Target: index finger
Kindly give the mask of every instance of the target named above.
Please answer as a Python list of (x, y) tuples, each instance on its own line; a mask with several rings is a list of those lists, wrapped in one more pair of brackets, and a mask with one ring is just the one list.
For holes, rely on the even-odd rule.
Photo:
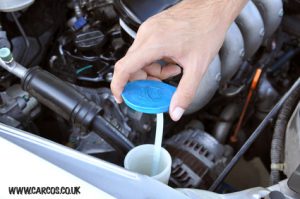
[(131, 74), (152, 63), (162, 58), (163, 56), (162, 51), (154, 48), (144, 48), (146, 49), (135, 50), (128, 52), (122, 59), (117, 62), (115, 66), (113, 78), (111, 84), (111, 88), (112, 92), (118, 103), (122, 102), (121, 94), (125, 86), (129, 79)]

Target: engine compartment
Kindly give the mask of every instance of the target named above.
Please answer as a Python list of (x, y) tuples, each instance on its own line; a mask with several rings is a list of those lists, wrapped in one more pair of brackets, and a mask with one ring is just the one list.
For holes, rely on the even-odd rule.
[[(198, 88), (196, 96), (186, 115), (177, 123), (172, 122), (168, 115), (165, 115), (164, 146), (171, 154), (173, 160), (170, 186), (178, 188), (195, 188), (208, 189), (274, 106), (300, 75), (299, 64), (299, 45), (300, 31), (298, 27), (300, 2), (296, 0), (282, 1), (252, 0), (247, 5), (228, 31), (223, 47), (210, 66)], [(56, 0), (39, 0), (28, 2), (25, 7), (15, 4), (15, 9), (0, 7), (1, 15), (0, 47), (10, 47), (15, 60), (28, 69), (37, 66), (53, 74), (101, 108), (101, 117), (135, 145), (154, 142), (155, 116), (135, 112), (124, 104), (118, 105), (115, 101), (109, 88), (112, 78), (116, 61), (123, 57), (133, 40), (139, 25), (149, 17), (179, 2), (180, 1), (163, 1), (159, 3), (151, 1), (117, 0), (72, 0), (68, 1)], [(98, 158), (122, 166), (124, 155), (117, 150), (96, 133), (69, 121), (40, 103), (20, 86), (21, 82), (7, 71), (0, 69), (0, 84), (1, 92), (0, 121), (7, 125), (22, 129)], [(283, 107), (288, 106), (283, 120), (280, 113), (269, 121), (262, 135), (254, 143), (244, 156), (247, 161), (258, 157), (270, 174), (271, 186), (290, 176), (291, 172), (282, 172), (283, 168), (277, 168), (279, 164), (289, 165), (295, 162), (289, 158), (286, 163), (283, 147), (290, 145), (283, 142), (288, 122), (299, 101), (299, 87)], [(236, 191), (224, 182), (218, 191), (223, 193)], [(285, 121), (279, 132), (279, 139), (275, 134), (279, 119)], [(165, 81), (176, 86), (181, 75)], [(140, 10), (149, 9), (146, 14)], [(256, 76), (258, 80), (254, 85)]]

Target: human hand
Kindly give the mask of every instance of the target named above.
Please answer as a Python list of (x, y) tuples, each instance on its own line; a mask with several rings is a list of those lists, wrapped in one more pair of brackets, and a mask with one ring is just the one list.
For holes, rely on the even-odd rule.
[[(118, 103), (122, 102), (121, 94), (127, 82), (140, 79), (156, 79), (163, 80), (181, 73), (181, 66), (183, 70), (183, 74), (176, 91), (172, 98), (169, 111), (171, 117), (174, 121), (178, 121), (192, 101), (199, 84), (209, 65), (221, 47), (226, 33), (229, 27), (241, 10), (247, 1), (245, 0), (221, 0), (215, 1), (207, 0), (203, 1), (195, 0), (185, 0), (173, 7), (150, 18), (142, 24), (137, 33), (136, 39), (124, 57), (116, 63), (113, 79), (111, 85), (112, 91)], [(162, 67), (156, 62), (159, 60), (166, 60), (170, 63)]]

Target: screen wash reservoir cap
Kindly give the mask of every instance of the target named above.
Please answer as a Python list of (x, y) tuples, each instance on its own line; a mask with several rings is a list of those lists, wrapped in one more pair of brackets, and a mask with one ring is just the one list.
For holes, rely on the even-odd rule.
[(151, 114), (155, 114), (159, 113), (168, 112), (171, 99), (176, 89), (176, 87), (170, 85), (159, 81), (149, 80), (139, 80), (131, 82), (126, 85), (122, 94), (123, 99), (127, 106), (131, 108), (136, 111)]

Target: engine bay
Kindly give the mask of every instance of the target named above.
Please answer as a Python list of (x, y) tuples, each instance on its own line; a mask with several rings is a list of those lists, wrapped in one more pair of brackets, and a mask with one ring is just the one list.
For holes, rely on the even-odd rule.
[[(14, 60), (30, 72), (21, 81), (8, 70), (0, 69), (0, 122), (48, 139), (94, 157), (122, 166), (126, 148), (154, 142), (156, 115), (144, 114), (133, 110), (124, 104), (117, 104), (110, 90), (115, 63), (124, 56), (131, 45), (140, 25), (150, 17), (176, 4), (178, 0), (157, 1), (119, 0), (25, 0), (20, 3), (0, 4), (1, 17), (0, 38), (0, 48), (10, 48)], [(268, 174), (268, 185), (274, 185), (287, 178), (291, 177), (300, 163), (299, 153), (300, 149), (300, 131), (294, 130), (298, 124), (300, 89), (299, 85), (292, 87), (300, 75), (299, 65), (300, 61), (300, 0), (251, 0), (246, 6), (228, 31), (222, 48), (209, 67), (197, 90), (195, 98), (182, 119), (178, 122), (173, 122), (167, 113), (163, 116), (165, 120), (163, 145), (172, 156), (172, 168), (169, 186), (176, 188), (192, 188), (210, 190), (232, 161), (259, 159), (263, 168)], [(74, 119), (68, 116), (74, 113), (75, 108), (68, 110), (70, 114), (66, 115), (64, 107), (72, 106), (73, 101), (66, 97), (68, 94), (82, 99), (82, 109), (78, 108), (78, 115), (74, 115)], [(222, 193), (230, 193), (239, 190), (235, 185), (222, 180), (215, 191)], [(98, 120), (92, 122), (99, 130), (95, 130), (79, 123), (91, 123), (89, 114), (99, 114)], [(57, 98), (43, 99), (37, 91), (47, 91)], [(177, 86), (182, 74), (173, 78), (167, 79), (166, 83)], [(107, 130), (122, 138), (114, 143), (114, 138), (102, 132)], [(80, 111), (87, 111), (81, 120), (77, 119), (82, 115)], [(54, 76), (49, 79), (42, 70)], [(60, 106), (60, 96), (66, 104)], [(49, 85), (63, 80), (63, 84)], [(248, 172), (246, 168), (239, 172)]]

